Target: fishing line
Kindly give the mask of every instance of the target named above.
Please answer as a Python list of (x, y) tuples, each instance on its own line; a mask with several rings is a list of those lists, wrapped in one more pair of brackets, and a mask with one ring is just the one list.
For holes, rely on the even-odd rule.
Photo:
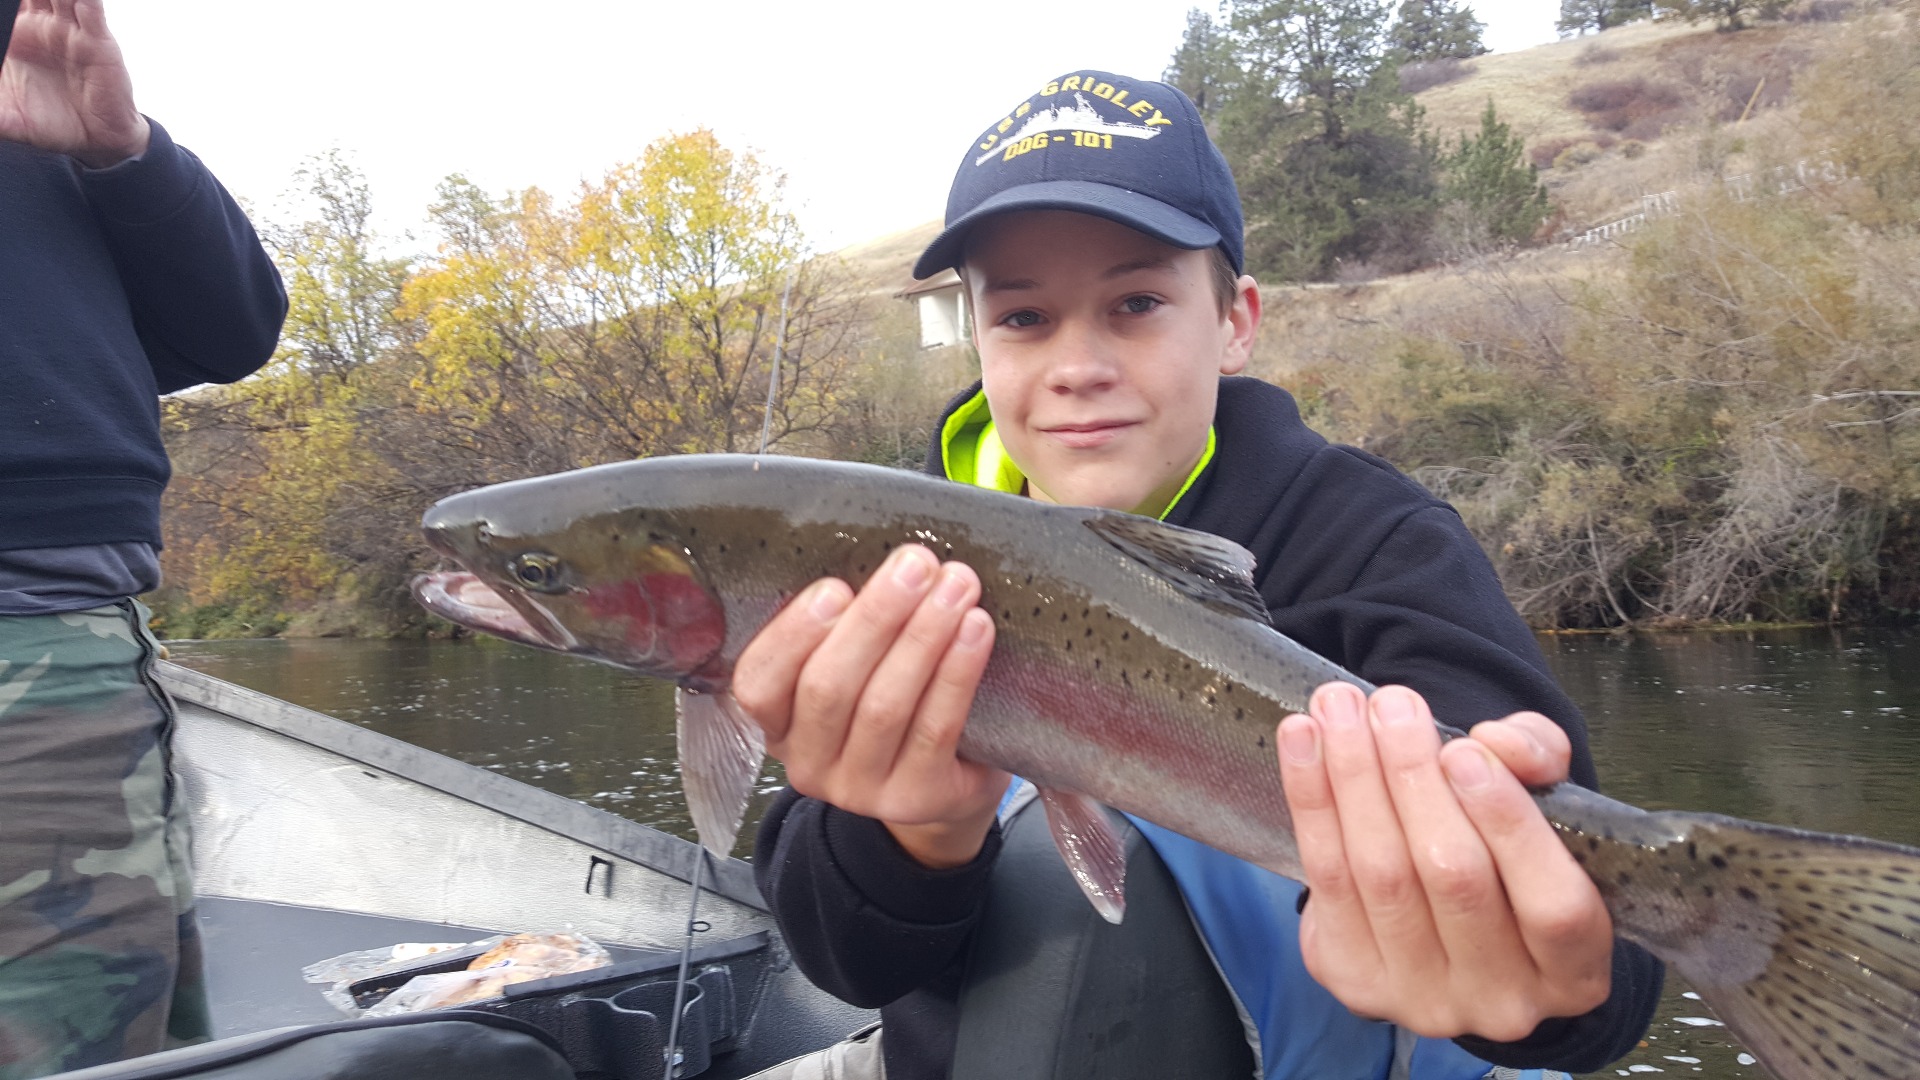
[(788, 321), (789, 301), (795, 278), (790, 276), (783, 291), (778, 328), (775, 345), (773, 366), (769, 384), (769, 389), (763, 421), (763, 428), (758, 453), (764, 454), (768, 447), (772, 414), (776, 394), (780, 381), (784, 341)]
[(706, 847), (695, 844), (696, 862), (691, 881), (691, 896), (686, 928), (679, 963), (673, 1006), (665, 1052), (665, 1075), (670, 1080), (679, 1077), (683, 1058), (679, 1051), (678, 1040), (686, 994), (687, 978), (694, 935), (704, 929), (697, 922), (697, 908), (701, 892), (702, 878), (708, 855)]

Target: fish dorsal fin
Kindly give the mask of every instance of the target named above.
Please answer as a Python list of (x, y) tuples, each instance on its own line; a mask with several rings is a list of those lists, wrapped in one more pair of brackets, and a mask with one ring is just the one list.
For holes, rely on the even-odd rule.
[(1270, 621), (1266, 606), (1254, 583), (1255, 557), (1245, 548), (1215, 535), (1169, 525), (1138, 515), (1111, 513), (1086, 518), (1085, 525), (1117, 549), (1154, 571), (1180, 592), (1226, 614), (1252, 619), (1265, 624)]
[(697, 693), (681, 688), (676, 693), (678, 746), (682, 784), (699, 840), (713, 854), (726, 858), (734, 845), (764, 757), (764, 734), (757, 724), (747, 717), (728, 692)]

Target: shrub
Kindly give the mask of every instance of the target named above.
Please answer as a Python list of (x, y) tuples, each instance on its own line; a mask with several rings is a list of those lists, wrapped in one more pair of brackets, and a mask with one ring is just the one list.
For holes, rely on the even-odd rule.
[(1596, 43), (1590, 45), (1577, 54), (1573, 61), (1576, 66), (1596, 66), (1617, 61), (1623, 55), (1618, 49)]
[(1686, 101), (1683, 89), (1670, 83), (1633, 78), (1594, 82), (1575, 89), (1569, 96), (1569, 105), (1584, 114), (1594, 126), (1618, 133), (1637, 125), (1644, 131), (1651, 124), (1663, 125), (1677, 119)]
[(1535, 167), (1543, 170), (1552, 168), (1559, 155), (1570, 147), (1585, 140), (1577, 138), (1557, 138), (1533, 144), (1528, 150), (1528, 159)]
[(1577, 141), (1563, 150), (1553, 159), (1552, 168), (1564, 170), (1586, 164), (1597, 159), (1603, 152), (1602, 148), (1591, 142), (1585, 141)]
[(1476, 67), (1472, 62), (1456, 58), (1441, 58), (1432, 60), (1413, 61), (1401, 65), (1398, 72), (1400, 91), (1406, 94), (1416, 94), (1435, 87), (1460, 80), (1471, 74)]

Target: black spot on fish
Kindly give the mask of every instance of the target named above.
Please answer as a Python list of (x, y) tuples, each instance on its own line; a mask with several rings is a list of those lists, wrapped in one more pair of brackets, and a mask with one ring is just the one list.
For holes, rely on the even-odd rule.
[(1703, 896), (1708, 899), (1714, 898), (1714, 887), (1710, 885), (1706, 885), (1702, 887)]
[(1063, 623), (1069, 622), (1069, 613), (1063, 612), (1061, 615), (1060, 621)]
[(1030, 587), (1033, 582), (1034, 575), (1030, 573), (1025, 576), (1025, 585)]
[(1036, 606), (1032, 611), (1032, 616), (1037, 617), (1041, 612), (1041, 608)]
[(1096, 671), (1101, 669), (1102, 665), (1102, 660), (1096, 657), (1093, 662), (1094, 668)]
[(1737, 887), (1737, 893), (1744, 899), (1751, 901), (1757, 901), (1759, 898), (1757, 893), (1745, 886)]
[(726, 554), (728, 550), (727, 544), (720, 544), (717, 549), (720, 554)]
[(1697, 861), (1697, 844), (1693, 842), (1689, 842), (1687, 846), (1687, 855), (1689, 859)]
[(1235, 713), (1235, 719), (1238, 720), (1244, 719), (1245, 712), (1244, 708), (1236, 708)]
[(1092, 630), (1089, 626), (1085, 631), (1083, 636), (1086, 638), (1090, 638), (1094, 635)]
[(1723, 869), (1727, 868), (1728, 864), (1725, 858), (1720, 855), (1716, 854), (1710, 857), (1710, 861), (1713, 866), (1718, 869)]
[(1122, 640), (1125, 641), (1130, 640), (1130, 631), (1123, 631), (1122, 636)]
[(1632, 883), (1632, 878), (1630, 873), (1626, 872), (1620, 872), (1617, 876), (1617, 883), (1622, 887), (1629, 887)]
[(1011, 618), (1011, 613), (1010, 609), (1003, 609), (1002, 616), (1003, 621), (1007, 621), (1010, 622)]
[(1215, 695), (1211, 694), (1206, 694), (1204, 700), (1206, 705), (1210, 707), (1216, 705), (1217, 699)]
[(1264, 750), (1267, 746), (1267, 741), (1264, 735), (1260, 735), (1257, 740), (1257, 745)]
[(1074, 642), (1070, 639), (1066, 639), (1064, 647), (1065, 651), (1071, 651)]

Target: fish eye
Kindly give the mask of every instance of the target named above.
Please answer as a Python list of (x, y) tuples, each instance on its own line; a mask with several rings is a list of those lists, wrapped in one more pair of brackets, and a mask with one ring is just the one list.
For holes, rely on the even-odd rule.
[(541, 552), (528, 552), (517, 556), (508, 563), (508, 571), (517, 583), (533, 591), (545, 593), (560, 593), (568, 590), (560, 580), (562, 563), (557, 556)]

